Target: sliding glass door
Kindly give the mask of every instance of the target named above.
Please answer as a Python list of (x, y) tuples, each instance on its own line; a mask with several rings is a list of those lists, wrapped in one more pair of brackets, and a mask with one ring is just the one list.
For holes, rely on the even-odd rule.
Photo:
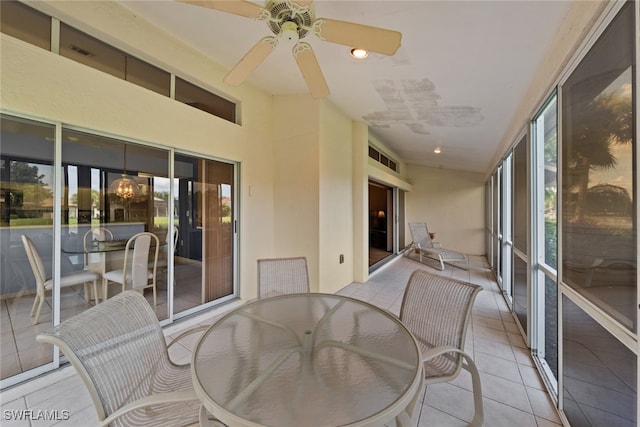
[[(22, 240), (22, 236), (28, 237), (34, 244), (47, 276), (51, 278), (59, 257), (54, 250), (54, 144), (56, 129), (53, 125), (0, 114), (1, 123), (0, 148), (0, 318), (2, 356), (0, 365), (1, 380), (52, 362), (51, 346), (37, 343), (35, 337), (40, 329), (51, 327), (58, 300), (51, 291), (45, 293), (38, 319), (32, 316), (34, 303), (39, 303), (37, 285), (32, 266), (36, 266), (28, 258)], [(89, 303), (85, 304), (82, 294), (84, 286), (68, 287), (69, 294), (78, 296), (82, 310), (91, 307)], [(62, 269), (66, 271), (69, 266), (63, 262)]]
[(234, 294), (235, 210), (235, 165), (228, 163), (182, 154), (175, 154), (175, 162), (174, 201), (176, 221), (177, 242), (174, 263), (175, 286), (174, 291), (174, 313), (188, 312), (196, 306)]
[[(122, 269), (124, 264), (124, 243), (138, 232), (150, 232), (158, 236), (160, 257), (156, 266), (155, 284), (157, 299), (155, 304), (151, 288), (142, 291), (160, 320), (166, 323), (235, 296), (236, 285), (236, 195), (237, 167), (235, 163), (193, 155), (177, 154), (171, 149), (113, 137), (57, 124), (50, 124), (1, 114), (0, 177), (0, 322), (2, 335), (1, 388), (6, 387), (43, 372), (57, 368), (59, 360), (50, 345), (36, 343), (35, 337), (39, 332), (94, 306), (98, 301), (91, 285), (60, 286), (65, 275), (86, 270), (98, 273), (98, 297), (102, 298), (104, 273)], [(22, 237), (29, 238), (38, 253), (36, 258), (28, 256)], [(114, 283), (107, 287), (108, 297), (120, 292), (123, 286)], [(43, 269), (43, 280), (37, 280), (39, 263)]]

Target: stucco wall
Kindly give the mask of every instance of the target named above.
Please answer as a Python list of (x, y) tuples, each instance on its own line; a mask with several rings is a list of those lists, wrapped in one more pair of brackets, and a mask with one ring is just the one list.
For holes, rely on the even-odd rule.
[(273, 156), (274, 178), (274, 239), (272, 256), (280, 257), (307, 256), (311, 291), (318, 289), (319, 214), (319, 160), (319, 129), (318, 118), (319, 102), (306, 95), (274, 96), (274, 111), (278, 112), (274, 118), (274, 147)]
[[(335, 292), (353, 281), (353, 213), (354, 209), (352, 179), (353, 171), (352, 122), (330, 103), (326, 102), (321, 105), (320, 124), (319, 170), (320, 190), (320, 216), (319, 291), (329, 293)], [(340, 254), (344, 255), (344, 261), (340, 263)]]
[[(440, 242), (442, 247), (473, 255), (485, 255), (484, 234), (484, 183), (482, 174), (410, 165), (408, 165), (408, 176), (413, 185), (413, 190), (406, 194), (406, 222), (426, 222), (430, 231), (436, 233), (436, 240)], [(407, 242), (411, 241), (408, 226), (406, 230)]]

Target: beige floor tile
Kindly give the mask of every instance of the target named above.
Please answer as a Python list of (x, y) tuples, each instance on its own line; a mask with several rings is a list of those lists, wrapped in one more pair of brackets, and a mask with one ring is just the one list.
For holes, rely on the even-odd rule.
[(471, 421), (474, 411), (473, 400), (473, 396), (472, 392), (454, 385), (446, 383), (428, 385), (424, 403), (428, 407), (434, 408), (451, 416), (466, 421), (467, 423)]
[(450, 415), (435, 408), (423, 404), (421, 415), (419, 420), (418, 427), (432, 427), (436, 426), (441, 427), (467, 427), (468, 422)]
[[(31, 394), (26, 397), (27, 402), (29, 409), (38, 410), (68, 411), (69, 416), (73, 417), (87, 408), (92, 408), (93, 404), (86, 389), (77, 375), (51, 385)], [(61, 420), (44, 420), (38, 423), (38, 427), (54, 425)], [(88, 427), (93, 424), (87, 423)]]
[(556, 423), (550, 421), (540, 417), (535, 417), (537, 424), (538, 427), (559, 427), (563, 425), (560, 422)]
[(508, 340), (512, 346), (526, 349), (528, 348), (524, 340), (520, 334), (518, 333), (514, 333), (508, 332), (507, 334)]
[(22, 372), (20, 365), (19, 357), (17, 353), (13, 353), (0, 358), (0, 373), (3, 379), (11, 376), (16, 375)]
[(534, 367), (535, 365), (532, 358), (529, 350), (521, 347), (514, 346), (512, 349), (517, 363), (523, 365)]
[(514, 382), (522, 382), (521, 374), (516, 363), (504, 360), (488, 354), (478, 352), (475, 355), (475, 362), (479, 371), (494, 375)]
[(24, 397), (10, 402), (2, 402), (2, 413), (0, 418), (2, 427), (31, 427), (30, 421), (28, 418), (28, 413), (24, 410), (28, 409)]
[(490, 399), (503, 403), (527, 413), (532, 414), (532, 410), (525, 387), (522, 383), (512, 381), (493, 375), (481, 372), (480, 374), (482, 385), (483, 395)]
[(2, 357), (13, 354), (17, 353), (17, 349), (15, 340), (14, 336), (12, 332), (2, 333), (0, 337), (0, 357)]
[(505, 331), (505, 327), (503, 322), (499, 319), (492, 318), (486, 317), (480, 315), (476, 315), (475, 309), (472, 318), (472, 324), (476, 326), (482, 326), (488, 328), (494, 329), (500, 331)]
[(490, 399), (484, 399), (484, 412), (485, 414), (483, 426), (492, 427), (537, 427), (536, 419), (532, 414), (520, 410), (503, 403)]
[(55, 426), (64, 427), (98, 427), (99, 425), (95, 407), (92, 405), (79, 410), (77, 410), (70, 414), (69, 420), (54, 424)]
[(504, 331), (486, 327), (481, 325), (474, 325), (473, 330), (473, 334), (475, 338), (481, 338), (490, 341), (506, 345), (510, 345), (510, 341), (507, 335)]
[(474, 337), (474, 353), (480, 352), (497, 357), (503, 359), (514, 362), (516, 361), (513, 350), (511, 346), (507, 344), (503, 344), (492, 341), (479, 337)]
[(548, 393), (544, 391), (535, 388), (525, 387), (535, 416), (556, 423), (561, 424), (560, 418)]
[(518, 365), (518, 368), (522, 377), (522, 381), (526, 386), (538, 389), (544, 391), (545, 387), (543, 382), (536, 368), (530, 366), (524, 365)]

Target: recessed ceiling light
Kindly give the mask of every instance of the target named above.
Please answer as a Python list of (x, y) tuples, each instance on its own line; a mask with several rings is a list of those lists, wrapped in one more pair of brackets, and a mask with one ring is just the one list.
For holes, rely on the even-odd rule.
[(440, 147), (436, 147), (434, 150), (434, 153), (438, 154), (441, 153), (441, 149)]
[(350, 52), (351, 56), (357, 59), (363, 59), (367, 57), (368, 55), (368, 51), (364, 49), (360, 48), (352, 48)]

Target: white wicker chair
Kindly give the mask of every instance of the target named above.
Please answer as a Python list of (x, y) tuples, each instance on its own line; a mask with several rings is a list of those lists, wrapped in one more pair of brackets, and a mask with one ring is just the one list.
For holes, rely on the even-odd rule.
[(400, 313), (400, 319), (414, 335), (423, 353), (426, 384), (450, 381), (457, 377), (462, 367), (471, 373), (474, 399), (475, 414), (470, 426), (482, 426), (484, 416), (480, 376), (472, 359), (464, 350), (467, 328), (476, 296), (482, 290), (481, 286), (429, 273), (423, 270), (415, 270), (410, 277), (404, 295)]
[[(156, 284), (156, 273), (159, 250), (159, 239), (155, 234), (148, 232), (141, 232), (131, 237), (127, 242), (125, 249), (124, 264), (122, 269), (106, 272), (103, 277), (103, 297), (105, 301), (108, 297), (108, 288), (109, 282), (114, 282), (122, 285), (122, 291), (128, 288), (142, 292), (147, 288), (152, 288), (154, 305), (157, 305)], [(151, 253), (152, 259), (152, 267), (149, 269), (149, 257)]]
[(285, 258), (263, 259), (258, 259), (258, 284), (259, 298), (263, 298), (282, 294), (295, 293), (304, 293), (309, 292), (309, 281), (306, 257), (295, 257), (293, 258)]
[(51, 331), (42, 333), (36, 337), (37, 341), (58, 346), (79, 374), (91, 397), (101, 426), (127, 426), (172, 427), (192, 425), (198, 425), (200, 403), (193, 389), (190, 365), (176, 365), (170, 359), (167, 348), (186, 335), (204, 330), (206, 326), (192, 329), (182, 334), (167, 345), (161, 328), (153, 310), (144, 297), (135, 291), (126, 291), (63, 322)]
[[(34, 325), (38, 323), (40, 314), (45, 300), (46, 292), (53, 289), (53, 279), (47, 276), (42, 259), (34, 243), (29, 237), (22, 235), (21, 237), (23, 245), (36, 281), (36, 295), (31, 309), (30, 316)], [(100, 275), (96, 273), (84, 270), (70, 273), (62, 274), (60, 280), (60, 288), (84, 284), (84, 298), (87, 303), (89, 299), (89, 292), (88, 283), (93, 283), (93, 293), (96, 303), (98, 302), (97, 285)]]
[(464, 262), (468, 269), (468, 258), (462, 253), (440, 247), (438, 243), (433, 241), (427, 227), (427, 223), (421, 222), (423, 223), (409, 223), (409, 227), (412, 238), (412, 245), (407, 249), (406, 254), (411, 255), (413, 251), (417, 251), (419, 256), (419, 261), (423, 263), (423, 255), (437, 258), (440, 263), (440, 270), (444, 270), (444, 262)]

